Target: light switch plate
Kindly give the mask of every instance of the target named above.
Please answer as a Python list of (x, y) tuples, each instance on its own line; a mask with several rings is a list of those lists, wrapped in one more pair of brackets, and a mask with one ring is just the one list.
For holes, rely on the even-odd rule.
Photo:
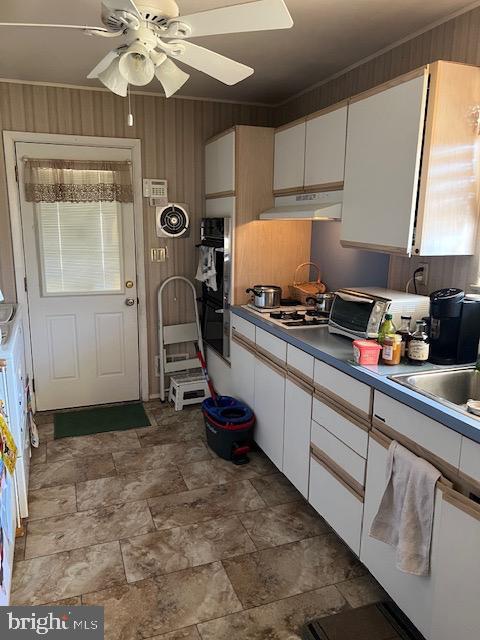
[(166, 247), (161, 247), (157, 248), (151, 248), (151, 262), (158, 263), (165, 262), (168, 257), (168, 252)]

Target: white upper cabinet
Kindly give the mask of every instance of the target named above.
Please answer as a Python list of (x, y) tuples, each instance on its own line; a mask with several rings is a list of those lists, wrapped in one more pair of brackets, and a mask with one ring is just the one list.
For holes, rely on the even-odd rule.
[(348, 108), (345, 102), (342, 106), (337, 106), (307, 119), (306, 128), (305, 173), (304, 185), (307, 187), (318, 186), (322, 187), (341, 188), (344, 179), (345, 150), (347, 127), (347, 116)]
[(408, 254), (411, 248), (417, 196), (428, 83), (428, 76), (426, 71), (415, 77), (382, 90), (373, 92), (352, 100), (349, 106), (341, 238), (342, 244), (353, 246), (361, 245), (387, 251)]
[(303, 121), (298, 124), (279, 129), (275, 132), (274, 171), (274, 191), (289, 189), (302, 189), (304, 184), (305, 150), (305, 139), (306, 123)]
[(235, 191), (235, 130), (230, 130), (224, 134), (215, 138), (206, 144), (205, 149), (205, 174), (206, 196), (219, 194), (228, 195), (232, 195)]

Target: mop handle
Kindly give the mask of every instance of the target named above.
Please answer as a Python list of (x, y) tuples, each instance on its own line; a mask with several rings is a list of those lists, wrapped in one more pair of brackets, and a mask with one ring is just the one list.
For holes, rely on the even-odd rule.
[(196, 343), (197, 355), (201, 365), (202, 370), (210, 392), (213, 401), (216, 406), (218, 397), (213, 384), (209, 376), (206, 363), (202, 353), (199, 347), (198, 343)]

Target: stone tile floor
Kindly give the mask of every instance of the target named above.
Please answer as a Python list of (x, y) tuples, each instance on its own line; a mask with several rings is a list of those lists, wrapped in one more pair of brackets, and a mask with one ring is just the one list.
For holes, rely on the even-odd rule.
[(52, 414), (39, 415), (41, 444), (32, 461), (30, 484), (30, 516), (24, 537), (17, 540), (12, 595), (12, 604), (96, 604), (105, 607), (106, 640), (232, 640), (296, 640), (305, 621), (384, 599), (385, 594), (352, 553), (261, 452), (251, 455), (251, 463), (241, 468), (219, 459), (206, 447), (202, 416), (197, 407), (176, 413), (169, 407), (154, 401), (145, 405), (153, 426), (134, 430), (99, 434), (53, 441)]

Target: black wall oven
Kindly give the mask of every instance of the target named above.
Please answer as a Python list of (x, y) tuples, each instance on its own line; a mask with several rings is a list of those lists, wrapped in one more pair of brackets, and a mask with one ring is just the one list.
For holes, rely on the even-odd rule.
[(231, 284), (231, 218), (203, 218), (201, 222), (201, 241), (199, 246), (211, 247), (215, 254), (216, 280), (217, 288), (216, 292), (202, 282), (202, 293), (199, 301), (203, 341), (225, 359), (230, 360), (230, 306)]

